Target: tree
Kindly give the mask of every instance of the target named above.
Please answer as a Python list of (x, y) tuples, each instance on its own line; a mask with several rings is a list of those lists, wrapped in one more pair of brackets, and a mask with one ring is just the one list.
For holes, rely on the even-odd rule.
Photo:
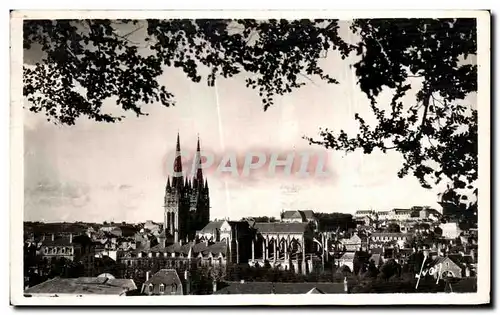
[(392, 233), (400, 233), (400, 226), (396, 223), (390, 223), (387, 228), (387, 232)]
[[(318, 63), (329, 53), (343, 59), (355, 54), (354, 67), (360, 89), (369, 98), (376, 123), (372, 124), (356, 113), (353, 118), (359, 123), (359, 132), (350, 136), (344, 131), (320, 130), (320, 139), (305, 137), (310, 143), (349, 152), (361, 149), (366, 155), (378, 150), (384, 153), (393, 150), (401, 154), (404, 161), (398, 176), (402, 177), (412, 173), (426, 189), (443, 180), (449, 181), (449, 189), (442, 196), (443, 200), (460, 206), (468, 203), (468, 192), (477, 195), (477, 109), (458, 103), (477, 90), (477, 67), (470, 57), (477, 52), (476, 19), (355, 19), (349, 29), (357, 40), (352, 44), (339, 36), (339, 22), (335, 20), (171, 20), (25, 20), (24, 25), (24, 46), (26, 50), (37, 44), (44, 54), (41, 62), (23, 69), (23, 93), (29, 101), (31, 111), (44, 113), (50, 121), (73, 125), (81, 115), (97, 121), (114, 122), (124, 119), (123, 115), (116, 116), (102, 111), (103, 101), (116, 95), (116, 104), (124, 110), (143, 116), (142, 103), (160, 103), (166, 106), (174, 105), (174, 96), (156, 80), (166, 67), (180, 68), (193, 83), (204, 79), (212, 87), (218, 77), (228, 78), (240, 74), (245, 75), (246, 86), (259, 92), (264, 110), (273, 104), (274, 98), (302, 87), (315, 77), (332, 84), (339, 82), (324, 71)], [(393, 91), (390, 104), (379, 104), (378, 97), (385, 90)], [(415, 92), (415, 101), (403, 103), (403, 99), (409, 91)], [(130, 39), (141, 32), (141, 39)]]
[(381, 279), (387, 280), (392, 277), (395, 276), (399, 276), (401, 273), (401, 266), (393, 259), (391, 259), (384, 263), (380, 268), (380, 272), (379, 277), (383, 278)]
[(434, 234), (437, 236), (442, 236), (443, 231), (442, 230), (440, 227), (435, 227), (434, 230)]
[(277, 221), (275, 217), (259, 216), (261, 217), (251, 217), (250, 219), (255, 222), (266, 223), (278, 222)]
[(368, 263), (367, 271), (363, 274), (363, 278), (376, 278), (379, 272), (373, 260), (370, 260)]
[(351, 214), (342, 213), (338, 213), (334, 212), (335, 213), (315, 213), (315, 215), (318, 220), (319, 229), (322, 231), (336, 230), (337, 228), (341, 231), (346, 231), (350, 228), (355, 228), (356, 224)]

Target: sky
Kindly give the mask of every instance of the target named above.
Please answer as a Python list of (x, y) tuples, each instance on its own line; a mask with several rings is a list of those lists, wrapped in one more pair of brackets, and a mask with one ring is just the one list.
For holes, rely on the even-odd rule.
[[(315, 79), (304, 87), (276, 99), (274, 105), (264, 112), (257, 92), (245, 87), (244, 76), (218, 80), (215, 87), (209, 87), (203, 82), (194, 84), (177, 69), (167, 68), (159, 80), (175, 96), (176, 106), (167, 108), (159, 104), (144, 105), (144, 111), (150, 115), (138, 117), (131, 115), (121, 122), (109, 124), (80, 119), (75, 126), (64, 126), (46, 122), (46, 116), (25, 111), (25, 201), (24, 220), (101, 222), (106, 221), (142, 222), (146, 220), (162, 221), (164, 189), (169, 171), (164, 163), (175, 149), (176, 135), (180, 134), (181, 149), (194, 153), (199, 135), (202, 150), (214, 153), (216, 162), (229, 153), (241, 157), (250, 152), (259, 152), (280, 154), (306, 152), (325, 159), (329, 175), (321, 178), (314, 177), (302, 178), (293, 173), (289, 175), (279, 173), (271, 177), (265, 169), (253, 172), (250, 177), (219, 175), (212, 168), (205, 173), (210, 189), (210, 219), (223, 218), (238, 219), (249, 216), (278, 216), (282, 209), (311, 209), (317, 212), (339, 212), (352, 213), (361, 209), (385, 210), (425, 204), (440, 210), (436, 197), (441, 188), (423, 189), (414, 177), (397, 178), (397, 173), (403, 160), (395, 151), (384, 155), (378, 151), (371, 154), (337, 152), (317, 146), (310, 146), (303, 136), (317, 137), (320, 127), (327, 127), (335, 131), (355, 132), (354, 113), (370, 118), (369, 101), (357, 86), (354, 71), (349, 66), (355, 59), (342, 60), (332, 53), (321, 62), (325, 72), (334, 76), (341, 84), (330, 85)], [(104, 103), (112, 111), (117, 110), (112, 98)], [(380, 96), (379, 102), (390, 99), (390, 91), (386, 91)], [(25, 61), (33, 57), (29, 51), (25, 56)], [(404, 100), (411, 103), (414, 97), (410, 95)]]

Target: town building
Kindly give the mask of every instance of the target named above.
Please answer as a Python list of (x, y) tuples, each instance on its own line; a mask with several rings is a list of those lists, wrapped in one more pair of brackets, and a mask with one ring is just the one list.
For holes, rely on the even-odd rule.
[(251, 256), (251, 251), (250, 249), (252, 240), (255, 234), (255, 231), (251, 229), (248, 221), (235, 221), (222, 220), (210, 222), (200, 231), (196, 231), (196, 240), (200, 242), (208, 241), (213, 243), (222, 242), (226, 242), (229, 249), (228, 263), (247, 263)]
[(372, 233), (370, 236), (370, 242), (395, 242), (399, 243), (399, 241), (406, 242), (410, 241), (413, 237), (413, 235), (409, 233), (398, 233), (382, 232), (378, 232), (376, 233)]
[(449, 277), (454, 278), (461, 278), (465, 276), (467, 266), (463, 265), (462, 263), (452, 256), (438, 256), (429, 264), (428, 269), (432, 268), (434, 272), (431, 274), (435, 278), (445, 278)]
[(313, 210), (283, 210), (281, 214), (281, 222), (290, 223), (311, 223), (314, 231), (318, 228), (318, 219), (317, 219)]
[(73, 261), (77, 261), (81, 256), (94, 252), (94, 243), (85, 235), (73, 236), (73, 234), (69, 234), (69, 236), (59, 236), (57, 237), (52, 233), (50, 238), (46, 238), (41, 241), (40, 251), (42, 258), (46, 258), (47, 260), (63, 258)]
[(355, 212), (354, 217), (356, 220), (360, 220), (366, 217), (370, 217), (371, 219), (375, 219), (377, 214), (377, 212), (373, 210), (359, 210)]
[(449, 223), (444, 223), (439, 225), (442, 231), (442, 237), (446, 238), (447, 239), (455, 239), (459, 237), (462, 232), (457, 222), (447, 222)]
[(353, 272), (354, 268), (354, 260), (356, 253), (354, 252), (345, 252), (337, 261), (337, 267), (347, 266), (349, 268), (350, 272)]
[(176, 270), (172, 269), (161, 269), (149, 278), (149, 273), (148, 271), (146, 280), (142, 286), (141, 293), (145, 295), (184, 295), (184, 291), (182, 282)]
[(288, 270), (293, 270), (298, 273), (306, 273), (311, 271), (313, 267), (313, 263), (311, 257), (307, 257), (307, 252), (312, 252), (313, 244), (313, 232), (309, 223), (292, 223), (277, 222), (273, 223), (255, 223), (253, 227), (256, 232), (256, 237), (252, 240), (251, 247), (251, 261), (248, 263), (252, 266), (265, 266), (268, 264), (273, 267)]
[(367, 237), (363, 235), (358, 234), (354, 234), (348, 239), (342, 239), (341, 242), (344, 248), (342, 248), (346, 251), (350, 252), (354, 252), (367, 249)]
[(98, 230), (106, 234), (110, 234), (116, 237), (120, 237), (123, 235), (122, 232), (121, 228), (117, 227), (119, 226), (109, 225), (107, 225), (102, 227)]

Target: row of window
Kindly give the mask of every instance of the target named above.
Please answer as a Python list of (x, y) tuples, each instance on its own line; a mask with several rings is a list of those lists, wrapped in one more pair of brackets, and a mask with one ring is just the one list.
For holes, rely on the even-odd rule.
[[(134, 259), (130, 260), (123, 260), (123, 263), (127, 266), (152, 266), (156, 263), (152, 260), (137, 260)], [(177, 268), (185, 265), (189, 262), (185, 260), (161, 260), (160, 263), (164, 266), (162, 267)], [(197, 260), (197, 266), (204, 265), (212, 266), (213, 265), (218, 265), (222, 264), (223, 260), (222, 258), (217, 259), (211, 258), (207, 258), (209, 259)]]
[[(124, 264), (127, 266), (152, 266), (154, 265), (154, 261), (146, 260), (124, 260)], [(182, 266), (186, 265), (186, 261), (176, 260), (164, 260), (162, 265), (164, 266), (162, 267), (167, 267), (174, 268), (172, 267), (178, 268)]]
[(74, 251), (72, 247), (45, 247), (44, 249), (44, 253), (47, 254), (62, 254), (71, 255), (75, 252)]
[(372, 236), (372, 239), (375, 240), (407, 240), (407, 237), (399, 236), (395, 237), (389, 236)]
[[(169, 291), (173, 294), (175, 294), (177, 291), (177, 284), (171, 284), (173, 285), (169, 285), (169, 290), (167, 290), (167, 292)], [(159, 293), (161, 294), (165, 294), (166, 290), (165, 291), (166, 286), (162, 283), (163, 284), (159, 284)], [(153, 294), (154, 292), (154, 286), (153, 284), (149, 284), (148, 289), (150, 294)]]

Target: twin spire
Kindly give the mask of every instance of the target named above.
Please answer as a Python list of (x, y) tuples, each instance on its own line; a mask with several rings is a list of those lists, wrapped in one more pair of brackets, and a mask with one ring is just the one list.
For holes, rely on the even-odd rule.
[(184, 181), (183, 175), (180, 145), (180, 137), (178, 132), (177, 136), (176, 149), (176, 153), (174, 163), (174, 173), (172, 177), (172, 183), (170, 183), (170, 176), (168, 176), (167, 181), (167, 189), (171, 188), (175, 188), (180, 189), (184, 186), (185, 187), (190, 187), (202, 189), (208, 189), (208, 185), (207, 180), (203, 178), (203, 173), (201, 165), (201, 159), (200, 140), (198, 134), (197, 147), (194, 159), (195, 159), (195, 163), (196, 173), (193, 177), (192, 181), (186, 177)]

